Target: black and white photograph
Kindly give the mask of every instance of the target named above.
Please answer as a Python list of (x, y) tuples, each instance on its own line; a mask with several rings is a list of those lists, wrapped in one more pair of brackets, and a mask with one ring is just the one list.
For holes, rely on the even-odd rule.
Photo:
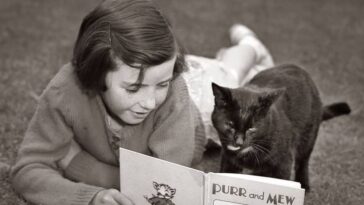
[(0, 205), (279, 205), (364, 205), (364, 1), (358, 0), (94, 0), (0, 0)]

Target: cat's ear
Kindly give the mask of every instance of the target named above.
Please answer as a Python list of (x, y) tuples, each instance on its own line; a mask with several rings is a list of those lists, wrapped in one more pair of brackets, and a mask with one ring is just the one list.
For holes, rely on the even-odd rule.
[(214, 83), (212, 83), (212, 88), (213, 94), (215, 97), (215, 105), (220, 106), (225, 106), (227, 103), (231, 98), (231, 92), (229, 88), (226, 88), (218, 85)]
[(158, 183), (153, 181), (153, 186), (157, 191), (159, 188), (159, 184)]
[(259, 96), (258, 99), (259, 106), (261, 111), (266, 112), (275, 101), (285, 92), (285, 88), (280, 88), (276, 89), (271, 89), (267, 91), (262, 92)]
[(175, 195), (176, 191), (176, 189), (171, 189), (171, 194), (172, 196)]

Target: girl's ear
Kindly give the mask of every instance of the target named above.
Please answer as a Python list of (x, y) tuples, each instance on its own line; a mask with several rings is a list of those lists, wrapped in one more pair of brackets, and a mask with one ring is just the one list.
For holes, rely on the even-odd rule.
[(267, 91), (261, 92), (258, 98), (259, 110), (264, 113), (266, 113), (274, 102), (285, 92), (285, 88), (280, 88), (276, 89), (272, 89)]
[(212, 83), (212, 90), (215, 97), (215, 105), (218, 106), (226, 106), (231, 99), (231, 92), (229, 88), (222, 87), (214, 83)]

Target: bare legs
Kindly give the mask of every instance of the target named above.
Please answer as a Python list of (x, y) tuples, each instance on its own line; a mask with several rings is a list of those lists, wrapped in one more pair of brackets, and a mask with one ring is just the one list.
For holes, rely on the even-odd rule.
[(226, 69), (230, 69), (230, 73), (235, 77), (238, 82), (239, 86), (243, 81), (245, 76), (247, 76), (250, 70), (256, 63), (256, 55), (255, 49), (248, 45), (234, 45), (230, 47), (223, 50), (219, 60), (224, 64)]
[[(243, 84), (252, 77), (260, 71), (273, 66), (273, 61), (271, 56), (269, 52), (261, 42), (257, 39), (255, 35), (250, 29), (245, 26), (240, 24), (236, 24), (231, 27), (230, 32), (230, 39), (232, 43), (231, 47), (221, 49), (217, 54), (216, 59), (222, 62), (225, 70), (233, 76), (233, 78), (237, 80), (239, 86)], [(252, 69), (256, 69), (256, 70), (252, 72)]]

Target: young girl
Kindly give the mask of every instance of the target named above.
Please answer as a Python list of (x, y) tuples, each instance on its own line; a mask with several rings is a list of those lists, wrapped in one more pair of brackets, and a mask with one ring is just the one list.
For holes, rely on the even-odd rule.
[[(26, 132), (18, 154), (18, 159), (11, 171), (12, 181), (14, 189), (30, 202), (40, 204), (133, 204), (128, 198), (117, 190), (119, 186), (118, 167), (118, 147), (122, 147), (183, 165), (192, 166), (198, 163), (203, 154), (205, 142), (205, 131), (200, 112), (189, 96), (195, 90), (192, 84), (197, 68), (191, 66), (191, 70), (182, 77), (185, 61), (183, 53), (178, 45), (166, 20), (151, 2), (146, 0), (122, 0), (118, 1), (104, 1), (83, 20), (74, 49), (72, 62), (63, 66), (50, 82), (42, 94), (37, 108)], [(228, 49), (220, 55), (221, 59), (210, 61), (223, 62), (225, 58), (239, 54), (241, 49), (250, 51), (255, 60), (257, 53), (251, 45), (239, 45), (243, 38), (239, 38), (236, 45), (239, 48)], [(211, 74), (200, 76), (213, 76), (218, 77), (219, 73), (229, 71), (225, 69), (202, 69)], [(241, 77), (239, 73), (235, 75), (226, 74), (222, 78)], [(197, 62), (206, 63), (197, 57), (189, 63)], [(238, 62), (236, 72), (243, 70)], [(190, 84), (188, 89), (184, 77)], [(245, 32), (236, 32), (240, 35)]]

